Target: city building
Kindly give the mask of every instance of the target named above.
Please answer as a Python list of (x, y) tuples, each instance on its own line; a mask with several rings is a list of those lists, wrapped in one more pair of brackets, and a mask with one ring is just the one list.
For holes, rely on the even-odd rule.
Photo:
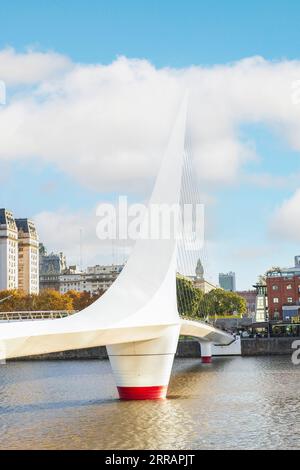
[(255, 321), (258, 322), (264, 322), (268, 320), (268, 304), (267, 287), (265, 284), (261, 284), (257, 283), (259, 284), (254, 285), (256, 291), (255, 312)]
[(88, 290), (85, 289), (84, 273), (78, 270), (76, 266), (71, 266), (64, 270), (59, 276), (59, 292), (63, 294), (71, 290), (79, 292), (83, 292)]
[(110, 286), (116, 279), (122, 270), (125, 265), (116, 265), (96, 265), (92, 267), (87, 267), (86, 278), (86, 290), (92, 292), (103, 291), (107, 290)]
[(60, 291), (60, 280), (59, 276), (67, 269), (66, 258), (62, 252), (56, 254), (52, 252), (48, 254), (46, 249), (42, 243), (40, 243), (39, 248), (39, 280), (40, 290), (50, 289)]
[(285, 321), (291, 321), (294, 323), (300, 323), (300, 306), (298, 305), (283, 305), (282, 310), (282, 320)]
[(122, 270), (124, 265), (109, 265), (105, 266), (97, 265), (92, 267), (87, 268), (86, 272), (81, 272), (77, 270), (76, 266), (71, 266), (59, 276), (59, 291), (64, 294), (70, 290), (74, 290), (78, 292), (82, 292), (99, 293), (107, 290), (116, 279)]
[(204, 294), (207, 293), (208, 293), (213, 290), (218, 288), (219, 287), (212, 283), (204, 279), (203, 280), (203, 281), (194, 280), (194, 286), (201, 290)]
[(236, 289), (236, 285), (235, 274), (234, 272), (230, 272), (228, 273), (219, 273), (219, 284), (221, 288), (227, 291), (232, 291), (233, 293)]
[(300, 255), (295, 256), (295, 266), (290, 268), (275, 268), (267, 272), (266, 278), (268, 302), (269, 316), (270, 320), (298, 320), (300, 315), (299, 313), (300, 305)]
[(236, 291), (236, 292), (240, 297), (244, 298), (247, 304), (247, 314), (249, 315), (253, 315), (254, 317), (256, 310), (256, 304), (257, 294), (256, 290), (246, 290), (242, 291)]
[(37, 231), (34, 223), (27, 218), (15, 219), (11, 211), (3, 208), (0, 211), (0, 290), (5, 290), (20, 289), (29, 294), (39, 292), (39, 262), (38, 239)]
[(39, 290), (39, 245), (37, 231), (34, 223), (28, 219), (14, 219), (18, 230), (18, 288), (29, 294), (38, 294)]
[(39, 277), (40, 283), (40, 290), (50, 289), (55, 290), (63, 294), (71, 290), (82, 292), (98, 293), (107, 290), (123, 269), (123, 265), (109, 265), (105, 266), (99, 265), (88, 267), (85, 272), (78, 270), (76, 265), (67, 267), (66, 258), (62, 252), (58, 253), (53, 253), (48, 254), (46, 249), (41, 242), (39, 246), (40, 258), (40, 273)]
[(18, 289), (18, 230), (12, 212), (11, 212), (3, 208), (0, 211), (0, 290)]
[(201, 261), (199, 257), (196, 267), (195, 271), (196, 275), (196, 279), (200, 280), (204, 280), (204, 269)]
[(187, 276), (187, 278), (191, 280), (196, 288), (200, 289), (203, 293), (207, 293), (217, 288), (217, 286), (211, 283), (204, 278), (204, 269), (200, 259), (198, 259), (198, 260), (195, 271), (196, 276)]

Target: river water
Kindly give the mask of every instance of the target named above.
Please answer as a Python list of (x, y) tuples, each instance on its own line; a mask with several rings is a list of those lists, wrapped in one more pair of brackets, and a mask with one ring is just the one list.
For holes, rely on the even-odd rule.
[(189, 449), (300, 449), (300, 366), (293, 365), (289, 357), (257, 358), (236, 358), (214, 358), (213, 365), (201, 365), (199, 359), (175, 359), (167, 400), (158, 401), (120, 402), (117, 397), (109, 362), (105, 360), (73, 361), (46, 361), (12, 362), (0, 366), (0, 449)]

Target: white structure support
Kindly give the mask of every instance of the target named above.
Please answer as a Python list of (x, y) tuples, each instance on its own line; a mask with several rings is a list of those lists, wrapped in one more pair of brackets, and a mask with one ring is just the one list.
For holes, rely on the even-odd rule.
[[(231, 336), (208, 325), (197, 322), (181, 321), (177, 310), (176, 281), (177, 219), (174, 224), (174, 233), (168, 238), (140, 238), (136, 243), (126, 265), (116, 280), (100, 299), (84, 310), (68, 318), (0, 325), (0, 344), (8, 358), (104, 345), (108, 346), (108, 352), (121, 398), (138, 399), (165, 397), (179, 334), (190, 335), (220, 344), (229, 344), (232, 340)], [(152, 205), (166, 205), (170, 207), (179, 203), (183, 161), (187, 99), (185, 98), (179, 111), (148, 207), (148, 213)], [(146, 228), (147, 219), (146, 215), (141, 227), (142, 234)]]
[(150, 399), (165, 398), (170, 377), (175, 353), (177, 348), (180, 325), (164, 327), (164, 335), (158, 338), (151, 340), (108, 346), (107, 350), (118, 389), (120, 398), (127, 399)]
[(211, 363), (212, 361), (212, 343), (208, 341), (200, 341), (201, 351), (201, 357), (202, 363), (207, 364)]

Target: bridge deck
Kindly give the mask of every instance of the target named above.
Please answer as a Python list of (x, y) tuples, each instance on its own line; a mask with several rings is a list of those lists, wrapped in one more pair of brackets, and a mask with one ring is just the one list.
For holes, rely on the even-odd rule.
[(184, 336), (190, 336), (201, 339), (203, 341), (208, 341), (220, 345), (227, 345), (231, 344), (235, 340), (234, 336), (226, 332), (216, 328), (206, 323), (198, 321), (188, 320), (181, 319), (181, 325), (180, 334)]

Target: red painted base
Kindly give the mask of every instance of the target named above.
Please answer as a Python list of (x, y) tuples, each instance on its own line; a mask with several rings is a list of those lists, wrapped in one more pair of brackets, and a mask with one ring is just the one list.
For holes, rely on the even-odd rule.
[(202, 359), (202, 363), (205, 364), (210, 364), (212, 361), (212, 357), (210, 356), (202, 356), (201, 359)]
[(120, 399), (127, 400), (149, 400), (162, 399), (166, 398), (167, 388), (166, 386), (150, 386), (146, 387), (117, 387), (118, 389)]

